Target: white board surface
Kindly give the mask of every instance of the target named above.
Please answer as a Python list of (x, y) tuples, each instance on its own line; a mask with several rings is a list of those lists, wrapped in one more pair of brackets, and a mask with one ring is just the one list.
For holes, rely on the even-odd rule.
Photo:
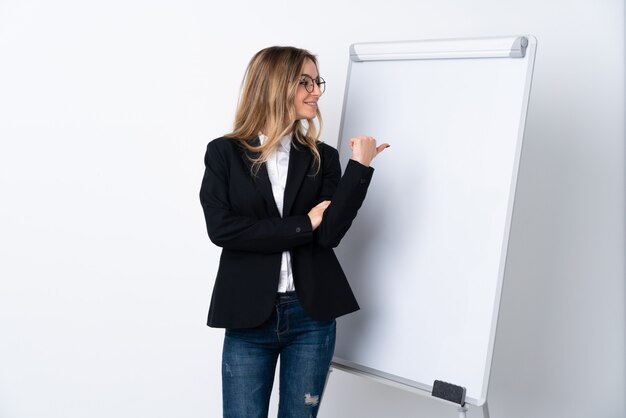
[(361, 306), (361, 312), (340, 318), (334, 363), (428, 391), (437, 379), (467, 388), (467, 402), (482, 406), (486, 398), (513, 205), (536, 43), (533, 37), (498, 38), (367, 44), (353, 44), (342, 119), (339, 148), (343, 168), (351, 154), (348, 142), (353, 136), (370, 135), (392, 145), (374, 161), (375, 172), (365, 204), (336, 252)]

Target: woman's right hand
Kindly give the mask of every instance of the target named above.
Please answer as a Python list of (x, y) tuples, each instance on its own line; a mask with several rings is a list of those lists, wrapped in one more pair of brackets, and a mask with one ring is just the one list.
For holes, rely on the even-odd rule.
[(322, 221), (323, 215), (324, 212), (331, 202), (330, 200), (325, 200), (320, 203), (311, 209), (308, 214), (312, 225), (312, 229), (314, 230), (318, 228)]

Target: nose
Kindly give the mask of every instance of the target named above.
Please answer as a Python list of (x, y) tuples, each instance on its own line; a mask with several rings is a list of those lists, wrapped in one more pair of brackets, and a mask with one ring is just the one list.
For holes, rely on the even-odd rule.
[(315, 82), (313, 82), (313, 90), (310, 94), (318, 97), (322, 95), (321, 89), (319, 85)]

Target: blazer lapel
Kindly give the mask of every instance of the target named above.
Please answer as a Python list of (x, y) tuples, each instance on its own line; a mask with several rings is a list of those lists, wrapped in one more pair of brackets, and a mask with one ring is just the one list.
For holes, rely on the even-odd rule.
[[(255, 177), (253, 176), (254, 183), (258, 191), (263, 197), (271, 211), (270, 215), (280, 217), (280, 214), (276, 205), (276, 202), (273, 195), (272, 188), (267, 169), (266, 164), (261, 164)], [(251, 174), (254, 173), (252, 167), (252, 163), (248, 157), (257, 158), (259, 157), (260, 153), (256, 152), (251, 152), (246, 149), (245, 148), (242, 156), (246, 163), (246, 165)], [(254, 146), (260, 146), (260, 141), (258, 137), (250, 141), (250, 144)]]
[(301, 149), (296, 148), (296, 144), (292, 142), (291, 146), (287, 179), (285, 189), (283, 209), (283, 216), (286, 217), (291, 215), (291, 211), (302, 182), (309, 169), (309, 167), (312, 156), (308, 149), (304, 148), (301, 144), (297, 146)]

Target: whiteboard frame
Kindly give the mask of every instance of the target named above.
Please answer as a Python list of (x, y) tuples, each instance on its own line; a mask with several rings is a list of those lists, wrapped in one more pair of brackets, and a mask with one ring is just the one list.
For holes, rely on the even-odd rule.
[[(350, 45), (350, 60), (348, 66), (337, 149), (341, 152), (346, 109), (350, 88), (350, 78), (353, 62), (393, 60), (449, 59), (476, 58), (503, 58), (508, 59), (527, 58), (528, 60), (522, 107), (519, 124), (508, 202), (496, 289), (496, 293), (492, 315), (492, 325), (489, 338), (483, 383), (484, 390), (481, 397), (477, 399), (470, 397), (466, 398), (467, 403), (480, 407), (486, 408), (489, 383), (496, 337), (503, 281), (506, 270), (506, 262), (514, 205), (516, 189), (533, 74), (537, 43), (536, 37), (530, 35), (518, 35), (514, 36), (479, 38), (465, 38), (413, 41), (391, 42), (359, 43)], [(430, 396), (432, 385), (414, 381), (355, 363), (335, 356), (332, 362), (333, 367), (355, 375), (369, 378), (414, 393)]]

